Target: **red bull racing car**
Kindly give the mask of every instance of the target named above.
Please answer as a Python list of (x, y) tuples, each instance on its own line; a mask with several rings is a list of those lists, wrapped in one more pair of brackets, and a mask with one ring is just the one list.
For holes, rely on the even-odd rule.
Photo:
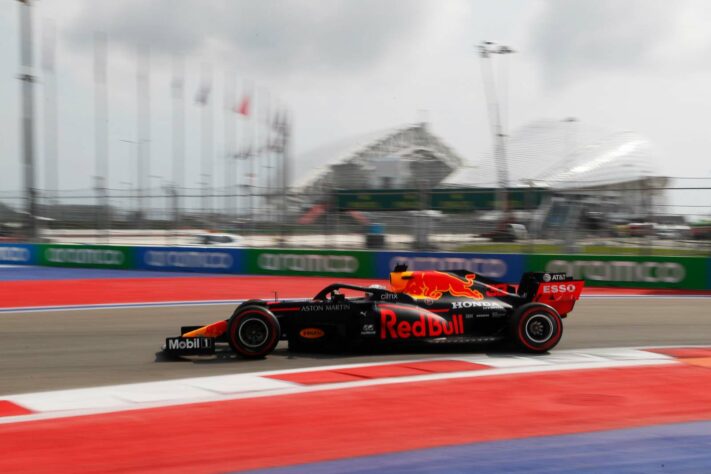
[(572, 310), (582, 291), (584, 282), (560, 273), (525, 272), (517, 288), (467, 271), (408, 271), (405, 265), (397, 265), (390, 276), (390, 290), (380, 286), (367, 287), (337, 283), (327, 286), (311, 299), (266, 301), (250, 300), (238, 306), (230, 318), (202, 326), (182, 327), (180, 336), (167, 338), (163, 350), (168, 356), (212, 355), (220, 343), (246, 358), (261, 358), (272, 352), (280, 340), (288, 340), (289, 350), (304, 351), (341, 350), (358, 346), (389, 345), (420, 341), (439, 342), (485, 342), (512, 341), (520, 350), (538, 353), (549, 351), (559, 343), (563, 330), (562, 320)]

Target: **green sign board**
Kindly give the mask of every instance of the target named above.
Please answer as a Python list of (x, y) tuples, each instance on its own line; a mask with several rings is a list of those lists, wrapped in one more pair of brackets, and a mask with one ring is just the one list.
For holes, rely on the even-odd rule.
[[(439, 210), (445, 212), (466, 212), (492, 210), (496, 208), (497, 192), (496, 188), (465, 188), (461, 189), (437, 189), (429, 191), (405, 190), (341, 190), (336, 192), (336, 204), (338, 209), (343, 210), (376, 211), (415, 210)], [(547, 191), (536, 188), (514, 188), (508, 190), (508, 201), (511, 209), (534, 209), (539, 206)]]
[(474, 194), (471, 190), (463, 191), (450, 191), (434, 190), (431, 195), (431, 208), (435, 210), (440, 210), (446, 212), (462, 212), (478, 210), (493, 210), (496, 206), (496, 191), (489, 189), (484, 190), (478, 190)]
[(105, 268), (122, 269), (133, 268), (132, 248), (128, 247), (115, 246), (81, 245), (39, 244), (38, 261), (40, 265), (49, 266), (93, 268)]
[(602, 286), (636, 288), (667, 288), (699, 290), (707, 288), (706, 259), (701, 257), (658, 257), (571, 255), (530, 255), (525, 258), (527, 271), (565, 272), (570, 276), (585, 280), (587, 286)]
[(247, 249), (246, 254), (246, 272), (252, 274), (332, 276), (368, 278), (374, 276), (375, 260), (375, 254), (364, 251), (309, 250), (257, 249)]
[(398, 210), (402, 211), (423, 209), (426, 203), (425, 196), (421, 193), (417, 191), (390, 191), (368, 190), (336, 191), (336, 202), (338, 209), (343, 210), (376, 211), (389, 210), (393, 211)]

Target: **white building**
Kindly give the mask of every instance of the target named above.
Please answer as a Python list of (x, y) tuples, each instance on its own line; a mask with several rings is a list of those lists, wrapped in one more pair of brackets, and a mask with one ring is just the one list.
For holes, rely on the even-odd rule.
[(418, 124), (374, 133), (345, 140), (307, 154), (297, 161), (302, 163), (307, 162), (316, 164), (312, 170), (296, 180), (295, 187), (302, 195), (319, 195), (335, 189), (412, 189), (437, 187), (444, 179), (461, 166), (464, 160), (431, 132), (425, 123)]
[[(660, 189), (669, 181), (657, 170), (658, 153), (647, 139), (634, 132), (610, 132), (569, 119), (563, 121), (540, 120), (521, 128), (508, 137), (506, 144), (506, 156), (509, 187), (519, 188), (532, 187), (546, 188), (555, 193), (584, 195), (590, 197), (598, 197), (615, 202), (619, 212), (637, 215), (649, 214), (654, 205), (664, 200), (664, 194)], [(447, 187), (495, 187), (498, 183), (494, 159), (490, 155), (470, 167), (464, 167), (447, 177), (442, 184)]]

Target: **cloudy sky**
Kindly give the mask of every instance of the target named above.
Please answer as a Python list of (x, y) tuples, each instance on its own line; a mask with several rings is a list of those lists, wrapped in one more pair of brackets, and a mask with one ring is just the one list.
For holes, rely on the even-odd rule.
[[(127, 188), (133, 180), (135, 148), (122, 140), (136, 140), (136, 51), (150, 52), (150, 173), (154, 184), (171, 178), (171, 75), (176, 58), (184, 64), (187, 125), (188, 186), (198, 186), (201, 148), (200, 109), (193, 101), (205, 70), (213, 76), (214, 154), (219, 177), (225, 151), (223, 118), (226, 77), (231, 77), (239, 98), (244, 90), (256, 90), (258, 114), (278, 106), (289, 107), (294, 122), (294, 153), (297, 157), (339, 139), (427, 119), (436, 134), (468, 160), (478, 161), (492, 148), (476, 45), (483, 40), (496, 41), (516, 49), (496, 71), (507, 71), (505, 111), (510, 130), (540, 118), (576, 117), (582, 123), (611, 130), (632, 130), (643, 134), (658, 147), (661, 171), (672, 176), (711, 176), (709, 117), (711, 106), (711, 12), (706, 1), (602, 0), (498, 0), (494, 1), (436, 0), (110, 0), (42, 0), (33, 7), (37, 72), (39, 186), (44, 186), (42, 113), (46, 83), (41, 66), (42, 44), (51, 24), (56, 27), (59, 182), (62, 189), (89, 189), (94, 169), (93, 39), (97, 31), (107, 33), (108, 45), (109, 145), (111, 188)], [(5, 194), (21, 189), (19, 112), (20, 108), (18, 2), (0, 2), (0, 190)], [(242, 121), (235, 126), (240, 134), (249, 127)], [(313, 164), (302, 161), (296, 168), (301, 172)]]

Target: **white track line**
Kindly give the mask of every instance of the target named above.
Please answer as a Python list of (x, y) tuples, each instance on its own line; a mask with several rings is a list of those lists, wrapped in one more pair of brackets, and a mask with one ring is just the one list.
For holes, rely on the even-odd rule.
[[(340, 390), (368, 386), (514, 374), (621, 367), (632, 367), (674, 364), (679, 363), (675, 358), (647, 351), (641, 348), (606, 348), (598, 349), (556, 351), (549, 355), (539, 356), (511, 355), (451, 355), (435, 359), (418, 359), (367, 364), (350, 364), (299, 369), (191, 378), (163, 381), (0, 396), (0, 400), (9, 401), (36, 413), (27, 415), (0, 417), (0, 424), (51, 418), (103, 413), (196, 403), (330, 390)], [(368, 379), (347, 382), (312, 385), (306, 385), (269, 378), (270, 375), (276, 375), (339, 370), (387, 365), (401, 365), (411, 363), (438, 360), (453, 360), (469, 362), (489, 367), (481, 370)]]

